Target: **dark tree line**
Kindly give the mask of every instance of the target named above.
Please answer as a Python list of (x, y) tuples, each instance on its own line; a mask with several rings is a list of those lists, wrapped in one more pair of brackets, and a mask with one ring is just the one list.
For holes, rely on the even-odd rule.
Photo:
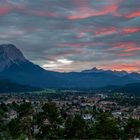
[[(36, 114), (34, 112), (31, 103), (28, 103), (24, 102), (23, 104), (19, 105), (13, 103), (12, 106), (18, 113), (18, 117), (13, 119), (9, 122), (5, 122), (4, 117), (5, 119), (5, 113), (7, 112), (8, 108), (3, 102), (0, 106), (0, 139), (24, 139), (28, 138), (30, 140), (34, 139), (38, 140), (55, 139), (123, 139), (132, 139), (140, 137), (140, 120), (131, 119), (131, 118), (124, 123), (123, 123), (119, 120), (115, 119), (108, 113), (99, 113), (94, 121), (85, 121), (80, 114), (79, 114), (72, 116), (62, 116), (61, 113), (62, 111), (58, 108), (57, 107), (55, 103), (51, 102), (46, 103), (42, 107), (42, 111)], [(64, 115), (64, 111), (63, 109), (63, 113)]]

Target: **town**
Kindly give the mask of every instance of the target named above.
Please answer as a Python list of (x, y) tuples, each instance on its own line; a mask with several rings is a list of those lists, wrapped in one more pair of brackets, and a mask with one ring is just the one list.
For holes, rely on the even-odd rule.
[(68, 139), (66, 138), (75, 139), (73, 138), (82, 139), (128, 139), (132, 138), (135, 139), (140, 137), (140, 96), (128, 95), (124, 93), (110, 93), (108, 92), (104, 93), (101, 91), (86, 91), (64, 90), (43, 90), (45, 91), (22, 93), (10, 93), (0, 94), (0, 123), (1, 121), (0, 130), (0, 139), (24, 139), (28, 138), (29, 140), (34, 139)]

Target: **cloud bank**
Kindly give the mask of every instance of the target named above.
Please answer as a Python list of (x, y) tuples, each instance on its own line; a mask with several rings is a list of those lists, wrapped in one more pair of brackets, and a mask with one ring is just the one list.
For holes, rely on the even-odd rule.
[(62, 71), (79, 71), (84, 69), (88, 69), (96, 66), (97, 67), (107, 69), (119, 70), (136, 71), (140, 72), (140, 4), (140, 0), (69, 0), (0, 0), (0, 43), (4, 43), (9, 42), (14, 44), (23, 51), (27, 58), (45, 68), (49, 70)]

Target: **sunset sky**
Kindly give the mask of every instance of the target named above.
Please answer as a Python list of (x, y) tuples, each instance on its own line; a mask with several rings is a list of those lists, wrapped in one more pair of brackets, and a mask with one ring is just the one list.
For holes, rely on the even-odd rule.
[(16, 45), (24, 54), (29, 60), (49, 70), (60, 71), (80, 71), (84, 69), (88, 69), (95, 67), (106, 69), (119, 70), (135, 71), (140, 72), (140, 0), (0, 0), (0, 44), (7, 43), (11, 43)]

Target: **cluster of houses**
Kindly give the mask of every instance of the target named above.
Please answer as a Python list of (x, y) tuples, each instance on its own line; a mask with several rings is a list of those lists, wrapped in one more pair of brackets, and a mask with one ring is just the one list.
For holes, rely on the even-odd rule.
[[(110, 101), (105, 99), (109, 96), (102, 94), (96, 94), (91, 96), (81, 95), (69, 95), (65, 96), (62, 100), (58, 99), (51, 99), (53, 100), (51, 101), (56, 103), (56, 105), (60, 111), (60, 115), (65, 118), (69, 116), (73, 116), (76, 114), (80, 114), (84, 120), (95, 120), (96, 113), (100, 111), (103, 112), (110, 112), (114, 118), (118, 118), (122, 120), (130, 118), (130, 117), (136, 119), (140, 119), (140, 106), (124, 106), (114, 101)], [(32, 106), (33, 106), (34, 112), (35, 114), (42, 111), (42, 105), (49, 101), (48, 100), (47, 97), (42, 99), (35, 97), (37, 98), (32, 98), (24, 100), (24, 102), (31, 102)], [(11, 104), (14, 102), (18, 104), (24, 103), (23, 102), (23, 96), (21, 99), (20, 96), (16, 96), (10, 95), (12, 96), (7, 96), (3, 102), (7, 105), (7, 104)], [(12, 109), (7, 111), (7, 118), (10, 120), (17, 117), (18, 113), (14, 110)], [(44, 120), (44, 124), (49, 123), (48, 120)], [(0, 95), (2, 99), (2, 97), (4, 96)]]

